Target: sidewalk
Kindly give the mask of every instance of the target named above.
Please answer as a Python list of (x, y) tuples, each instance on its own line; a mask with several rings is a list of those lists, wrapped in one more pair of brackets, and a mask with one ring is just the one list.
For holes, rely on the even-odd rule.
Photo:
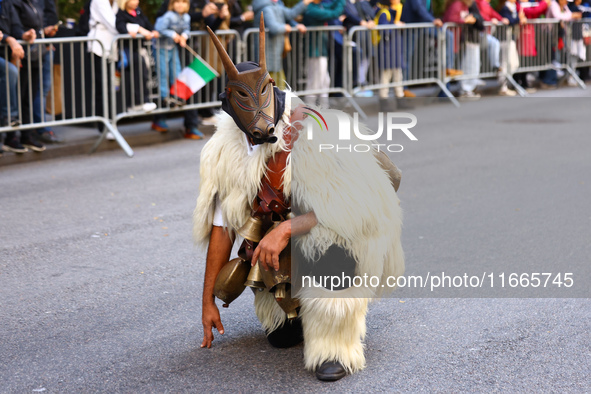
[[(23, 163), (46, 160), (55, 158), (89, 154), (100, 135), (97, 129), (88, 124), (83, 125), (56, 127), (52, 129), (64, 142), (60, 144), (46, 144), (47, 149), (43, 152), (34, 152), (30, 151), (24, 154), (17, 154), (5, 151), (0, 159), (0, 167)], [(160, 133), (151, 129), (151, 120), (145, 120), (119, 125), (118, 129), (129, 144), (134, 149), (138, 147), (159, 144), (174, 140), (182, 139), (184, 131), (182, 117), (168, 119), (169, 133)], [(126, 155), (116, 142), (105, 139), (98, 148), (97, 152), (113, 150), (120, 150), (122, 155)], [(199, 130), (208, 136), (214, 132), (214, 126), (200, 126)]]

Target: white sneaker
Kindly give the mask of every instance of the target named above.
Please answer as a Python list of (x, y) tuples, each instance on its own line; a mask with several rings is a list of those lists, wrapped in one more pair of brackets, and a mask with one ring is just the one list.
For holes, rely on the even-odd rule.
[(482, 96), (478, 93), (474, 93), (473, 91), (464, 92), (464, 91), (458, 96), (461, 98), (479, 99)]
[(505, 89), (501, 89), (498, 94), (502, 96), (513, 97), (517, 95), (517, 92), (513, 90), (506, 88)]
[(151, 102), (147, 102), (142, 105), (142, 110), (146, 112), (150, 112), (156, 109), (157, 107), (157, 105), (155, 103)]
[(116, 140), (115, 135), (113, 133), (109, 132), (108, 132), (106, 136), (106, 139), (110, 141), (112, 141)]
[(150, 112), (157, 108), (157, 104), (150, 102), (142, 104), (133, 106), (128, 108), (129, 111), (134, 112)]

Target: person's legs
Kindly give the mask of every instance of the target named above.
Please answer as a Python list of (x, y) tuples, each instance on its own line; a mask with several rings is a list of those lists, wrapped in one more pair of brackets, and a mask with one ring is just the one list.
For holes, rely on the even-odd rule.
[[(321, 75), (322, 71), (320, 67), (321, 67), (321, 57), (312, 57), (308, 59), (307, 76), (306, 90), (317, 90), (321, 88)], [(305, 96), (305, 100), (308, 105), (317, 105), (317, 94), (313, 94)]]
[[(402, 68), (396, 68), (392, 70), (393, 72), (393, 81), (396, 82), (402, 82), (403, 78)], [(404, 96), (404, 90), (402, 86), (398, 86), (394, 87), (395, 96), (398, 98), (403, 98)]]
[(168, 50), (162, 47), (158, 49), (157, 54), (158, 57), (157, 62), (159, 67), (160, 97), (163, 99), (169, 96), (169, 84), (170, 76), (169, 71)]
[[(34, 119), (35, 123), (40, 123), (45, 121), (46, 97), (51, 87), (51, 65), (52, 51), (48, 51), (42, 58), (42, 77), (41, 86), (34, 98), (33, 107)], [(42, 127), (36, 130), (38, 134), (50, 131), (48, 127)]]
[(463, 69), (464, 75), (472, 76), (475, 78), (461, 80), (460, 84), (463, 92), (468, 94), (472, 94), (477, 85), (477, 80), (476, 78), (479, 72), (480, 66), (480, 47), (479, 43), (475, 43), (467, 42), (465, 45), (465, 52), (463, 62)]
[[(17, 89), (19, 76), (17, 67), (8, 61), (0, 57), (0, 119), (8, 125), (8, 119), (10, 114), (10, 124), (15, 126), (19, 123), (18, 114), (18, 94)], [(8, 80), (6, 77), (8, 73)]]
[(328, 68), (328, 57), (320, 57), (320, 63), (321, 77), (320, 84), (321, 88), (324, 92), (320, 94), (320, 106), (324, 108), (329, 108), (328, 92), (330, 88), (331, 80)]
[[(37, 121), (34, 106), (34, 100), (42, 88), (40, 85), (40, 69), (36, 67), (29, 68), (28, 62), (24, 62), (20, 75), (21, 92), (22, 100), (21, 105), (23, 116), (23, 124), (30, 124)], [(27, 130), (21, 130), (21, 135), (20, 142), (25, 147), (38, 152), (45, 150), (45, 146), (36, 140), (34, 130), (29, 129)], [(30, 72), (30, 80), (29, 77), (29, 70)]]
[(490, 65), (493, 70), (498, 70), (500, 66), (500, 43), (498, 39), (490, 34), (486, 34), (486, 39), (487, 37), (488, 54), (490, 62)]

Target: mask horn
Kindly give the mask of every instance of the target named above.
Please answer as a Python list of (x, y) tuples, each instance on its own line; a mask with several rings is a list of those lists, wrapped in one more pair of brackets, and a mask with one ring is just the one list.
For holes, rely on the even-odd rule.
[(259, 34), (259, 67), (264, 70), (266, 70), (265, 39), (265, 33), (264, 16), (262, 11), (261, 13), (260, 19)]
[(212, 40), (217, 50), (219, 56), (221, 60), (229, 79), (237, 79), (239, 73), (222, 44), (218, 38), (212, 30), (207, 25), (207, 29)]

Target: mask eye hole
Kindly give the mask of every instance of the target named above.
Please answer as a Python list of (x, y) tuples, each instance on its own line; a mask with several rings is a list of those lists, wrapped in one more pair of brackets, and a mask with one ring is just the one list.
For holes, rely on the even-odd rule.
[(261, 94), (265, 95), (267, 92), (269, 88), (270, 83), (269, 83), (265, 85)]
[(248, 97), (248, 95), (244, 92), (239, 90), (237, 91), (236, 92), (240, 98), (247, 99)]

